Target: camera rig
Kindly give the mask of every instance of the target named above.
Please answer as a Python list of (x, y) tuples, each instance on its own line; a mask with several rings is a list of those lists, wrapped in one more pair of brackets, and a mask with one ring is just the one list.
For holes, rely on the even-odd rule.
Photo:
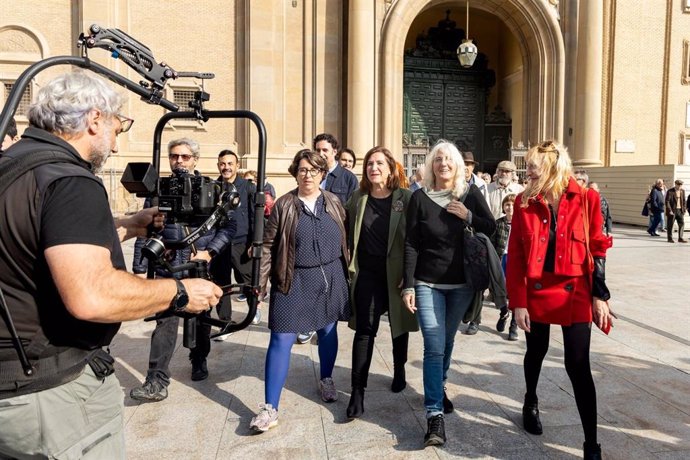
[[(160, 160), (161, 136), (166, 123), (173, 119), (194, 119), (206, 121), (213, 118), (246, 119), (254, 124), (258, 133), (257, 184), (264, 184), (266, 155), (266, 132), (264, 123), (256, 113), (244, 110), (206, 110), (203, 105), (211, 98), (203, 89), (204, 80), (213, 78), (215, 74), (199, 72), (178, 72), (162, 61), (158, 63), (149, 48), (119, 29), (105, 29), (94, 23), (87, 34), (81, 33), (76, 43), (81, 52), (81, 56), (57, 56), (42, 60), (28, 67), (15, 82), (0, 115), (0, 140), (4, 136), (21, 100), (22, 94), (35, 76), (45, 69), (58, 65), (72, 65), (101, 75), (141, 97), (144, 102), (160, 106), (167, 110), (154, 129), (152, 163), (130, 163), (127, 168), (129, 176), (122, 181), (127, 190), (140, 196), (160, 197)], [(175, 184), (174, 202), (180, 205), (177, 218), (189, 211), (199, 217), (208, 217), (194, 231), (180, 241), (165, 241), (157, 237), (148, 241), (149, 258), (160, 261), (160, 249), (180, 249), (191, 245), (202, 235), (227, 216), (228, 211), (239, 204), (237, 195), (231, 192), (214, 194), (210, 201), (216, 206), (211, 210), (200, 194), (208, 194), (209, 190), (216, 190), (213, 185), (204, 181), (182, 179)], [(232, 285), (224, 287), (225, 295), (241, 290), (247, 295), (248, 311), (246, 317), (237, 323), (215, 319), (205, 315), (180, 314), (185, 320), (185, 346), (193, 346), (194, 337), (187, 334), (197, 319), (221, 329), (217, 335), (241, 330), (250, 324), (255, 315), (258, 304), (260, 263), (264, 221), (265, 196), (262, 187), (257, 187), (254, 199), (255, 210), (250, 255), (252, 261), (251, 286)], [(194, 77), (202, 81), (201, 91), (195, 92), (194, 100), (189, 103), (189, 110), (181, 111), (179, 106), (164, 98), (164, 89), (169, 79)], [(143, 77), (139, 82), (135, 82), (88, 58), (88, 50), (98, 47), (110, 52), (113, 58), (121, 60)], [(29, 376), (34, 373), (17, 332), (4, 297), (0, 290), (0, 314), (7, 327), (25, 374)], [(165, 268), (175, 271), (188, 270), (195, 276), (207, 276), (205, 261), (192, 261), (182, 266)]]

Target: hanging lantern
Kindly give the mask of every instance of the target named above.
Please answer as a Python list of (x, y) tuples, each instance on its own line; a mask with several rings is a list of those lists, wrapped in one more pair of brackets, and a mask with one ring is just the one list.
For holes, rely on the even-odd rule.
[(478, 49), (474, 44), (471, 39), (466, 39), (458, 46), (457, 51), (458, 60), (463, 67), (467, 68), (471, 67), (474, 63), (478, 53)]

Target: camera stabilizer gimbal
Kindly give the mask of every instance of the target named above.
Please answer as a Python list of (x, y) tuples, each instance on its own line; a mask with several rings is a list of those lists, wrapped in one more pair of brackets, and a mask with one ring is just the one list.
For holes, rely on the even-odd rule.
[[(42, 60), (28, 67), (15, 82), (0, 115), (0, 138), (3, 138), (20, 102), (26, 88), (37, 74), (46, 69), (58, 65), (72, 65), (100, 74), (141, 97), (146, 103), (158, 105), (169, 111), (161, 117), (154, 130), (152, 164), (130, 163), (122, 179), (127, 190), (140, 196), (149, 196), (154, 199), (158, 196), (159, 184), (161, 136), (166, 123), (173, 119), (196, 119), (206, 121), (212, 118), (249, 119), (258, 130), (258, 150), (257, 183), (263, 185), (265, 177), (266, 145), (266, 132), (264, 124), (258, 115), (250, 111), (240, 110), (208, 111), (202, 105), (211, 98), (203, 89), (204, 80), (213, 78), (215, 74), (196, 72), (177, 72), (164, 62), (157, 62), (149, 48), (118, 29), (104, 29), (95, 24), (90, 27), (88, 35), (81, 33), (76, 44), (81, 49), (81, 56), (58, 56)], [(253, 200), (255, 208), (250, 255), (252, 259), (252, 271), (251, 286), (230, 285), (224, 289), (241, 290), (247, 295), (248, 309), (247, 316), (238, 323), (213, 319), (202, 315), (198, 319), (220, 328), (219, 335), (243, 329), (250, 324), (255, 315), (258, 301), (258, 292), (265, 198), (262, 187), (258, 187)], [(216, 208), (210, 214), (205, 222), (189, 235), (179, 241), (150, 240), (151, 260), (161, 260), (157, 252), (162, 248), (174, 249), (188, 246), (220, 221), (232, 207), (238, 205), (236, 196), (219, 194)], [(195, 93), (195, 98), (189, 104), (191, 110), (179, 112), (179, 106), (164, 98), (164, 88), (168, 80), (184, 77), (196, 78), (202, 80), (202, 90)], [(99, 48), (109, 51), (113, 58), (122, 60), (145, 79), (136, 83), (89, 59), (88, 49)], [(33, 371), (15, 327), (3, 295), (0, 290), (0, 315), (5, 323), (26, 375), (32, 375)], [(208, 276), (207, 265), (198, 261), (191, 261), (189, 266), (169, 268), (175, 270), (190, 270), (197, 276)], [(185, 330), (190, 328), (187, 323), (191, 316), (183, 314), (186, 320)]]

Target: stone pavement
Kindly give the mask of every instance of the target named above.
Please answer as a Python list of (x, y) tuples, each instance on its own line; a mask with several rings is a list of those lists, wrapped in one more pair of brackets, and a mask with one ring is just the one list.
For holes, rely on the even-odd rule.
[[(558, 328), (552, 328), (551, 347), (545, 361), (538, 390), (544, 433), (541, 437), (527, 434), (521, 429), (521, 408), (524, 389), (522, 362), (525, 342), (521, 331), (519, 342), (509, 342), (493, 329), (499, 313), (491, 307), (485, 308), (480, 332), (474, 336), (458, 334), (449, 377), (448, 392), (456, 411), (446, 417), (447, 443), (443, 448), (422, 448), (426, 426), (423, 409), (422, 362), (422, 341), (420, 333), (411, 334), (407, 368), (408, 386), (401, 394), (391, 394), (392, 364), (391, 340), (387, 323), (382, 321), (365, 399), (365, 415), (360, 419), (348, 423), (345, 414), (349, 392), (352, 333), (344, 323), (339, 326), (340, 346), (334, 376), (340, 399), (332, 404), (322, 403), (317, 393), (318, 355), (316, 344), (294, 345), (289, 376), (281, 398), (279, 426), (266, 433), (252, 436), (247, 427), (263, 398), (263, 368), (269, 338), (265, 306), (263, 323), (234, 334), (225, 342), (213, 342), (209, 362), (210, 378), (203, 382), (191, 382), (187, 352), (179, 342), (171, 366), (173, 379), (168, 399), (157, 403), (141, 404), (128, 398), (129, 389), (140, 383), (146, 373), (151, 323), (135, 322), (124, 324), (111, 349), (117, 360), (117, 372), (125, 394), (126, 450), (130, 459), (196, 459), (265, 458), (276, 459), (399, 458), (403, 459), (452, 458), (581, 459), (583, 436), (570, 384), (563, 366), (562, 336)], [(615, 227), (613, 248), (609, 251), (607, 276), (613, 299), (611, 305), (620, 317), (608, 338), (598, 330), (593, 331), (591, 358), (598, 394), (599, 436), (606, 459), (690, 459), (690, 326), (688, 304), (690, 288), (690, 245), (668, 244), (665, 238), (650, 238), (642, 227)]]

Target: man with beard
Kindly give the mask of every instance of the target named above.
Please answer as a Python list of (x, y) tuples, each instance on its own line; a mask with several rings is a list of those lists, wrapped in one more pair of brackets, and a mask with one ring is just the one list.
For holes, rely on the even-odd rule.
[[(107, 349), (121, 322), (138, 319), (170, 309), (199, 313), (216, 304), (223, 291), (207, 280), (145, 280), (127, 273), (119, 240), (145, 235), (148, 224), (163, 224), (156, 207), (123, 219), (113, 219), (104, 186), (96, 174), (117, 146), (116, 136), (130, 128), (133, 121), (119, 114), (124, 101), (103, 79), (77, 72), (56, 77), (40, 90), (28, 113), (30, 123), (21, 140), (8, 149), (0, 164), (3, 179), (0, 206), (0, 307), (4, 312), (0, 325), (0, 458), (8, 458), (98, 458), (125, 458), (122, 392)], [(43, 163), (19, 175), (17, 164), (47, 154), (54, 156), (52, 163)], [(22, 347), (28, 362), (20, 358)]]
[[(170, 383), (170, 374), (169, 365), (176, 346), (180, 318), (175, 315), (156, 318), (156, 326), (152, 334), (147, 375), (144, 383), (130, 391), (130, 398), (148, 402), (164, 400), (168, 395), (167, 387)], [(213, 255), (222, 251), (228, 244), (230, 237), (226, 232), (213, 229), (204, 234), (194, 243), (197, 253), (193, 255), (190, 247), (168, 252), (168, 260), (173, 267), (187, 263), (192, 259), (210, 261)], [(174, 175), (199, 174), (195, 169), (200, 156), (200, 146), (195, 140), (188, 138), (174, 139), (168, 143), (168, 155), (170, 167)], [(197, 322), (196, 347), (190, 350), (189, 357), (192, 367), (191, 380), (196, 381), (204, 380), (209, 376), (206, 359), (210, 351), (210, 326)], [(179, 223), (166, 223), (161, 235), (163, 239), (173, 241), (180, 240), (196, 229)], [(148, 261), (142, 257), (142, 249), (145, 242), (145, 238), (138, 238), (135, 244), (132, 269), (135, 274), (145, 277), (148, 269)], [(189, 275), (186, 271), (171, 273), (161, 267), (156, 267), (155, 278), (167, 278), (184, 279)], [(151, 205), (148, 198), (144, 205), (145, 209)]]
[(505, 160), (498, 163), (496, 174), (496, 181), (490, 183), (487, 188), (487, 200), (490, 209), (496, 220), (504, 214), (502, 207), (502, 203), (504, 198), (509, 195), (517, 195), (523, 191), (523, 187), (514, 181), (517, 168), (513, 161)]

